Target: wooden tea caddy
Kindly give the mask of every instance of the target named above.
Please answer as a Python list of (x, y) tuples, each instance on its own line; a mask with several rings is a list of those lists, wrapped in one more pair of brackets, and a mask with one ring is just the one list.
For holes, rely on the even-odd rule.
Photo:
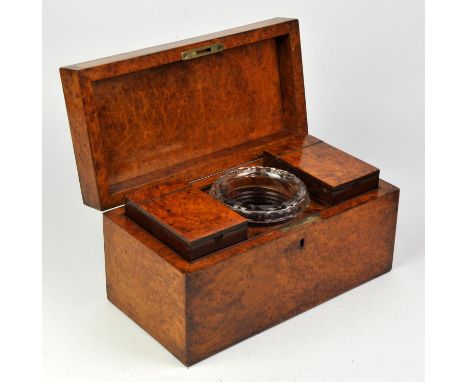
[[(398, 188), (378, 178), (378, 170), (308, 135), (298, 20), (278, 18), (196, 38), (66, 67), (60, 69), (84, 204), (100, 210), (108, 210), (104, 215), (105, 266), (108, 299), (163, 345), (186, 365), (190, 365), (391, 270), (399, 195)], [(275, 226), (246, 228), (246, 239), (190, 262), (133, 220), (131, 207), (178, 192), (205, 192), (226, 169), (240, 166), (269, 164), (288, 169), (302, 178), (309, 188), (312, 201), (306, 212), (291, 221)]]

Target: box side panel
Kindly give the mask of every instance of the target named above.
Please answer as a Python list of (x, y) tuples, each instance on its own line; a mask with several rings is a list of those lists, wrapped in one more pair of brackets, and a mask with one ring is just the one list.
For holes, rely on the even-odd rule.
[(184, 363), (186, 362), (185, 282), (184, 275), (114, 222), (107, 215), (115, 214), (114, 210), (104, 215), (104, 234), (106, 279), (108, 299)]
[(79, 80), (79, 73), (62, 68), (60, 72), (72, 139), (76, 162), (79, 178), (83, 201), (87, 205), (99, 209), (101, 208), (98, 187), (95, 175), (92, 158), (90, 142), (88, 134), (81, 88)]
[(294, 227), (287, 227), (287, 234), (232, 258), (188, 275), (187, 284), (187, 303), (188, 363), (193, 364), (221, 350), (338, 295), (390, 270), (392, 265), (399, 190), (390, 193), (326, 219), (322, 219)]

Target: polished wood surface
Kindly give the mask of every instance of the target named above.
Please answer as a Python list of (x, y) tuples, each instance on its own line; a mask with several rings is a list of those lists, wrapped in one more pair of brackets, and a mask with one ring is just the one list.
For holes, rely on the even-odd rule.
[(125, 206), (125, 211), (127, 216), (153, 234), (188, 260), (193, 260), (213, 252), (247, 239), (247, 220), (229, 208), (197, 188), (189, 187), (189, 188), (165, 194), (158, 198), (140, 202), (128, 202)]
[[(273, 228), (258, 227), (247, 230), (246, 226), (246, 220), (233, 212), (228, 208), (207, 195), (210, 185), (224, 172), (215, 172), (214, 174), (187, 182), (176, 179), (172, 181), (165, 179), (151, 186), (127, 194), (125, 208), (127, 216), (173, 249), (187, 260), (194, 260), (210, 253), (268, 231)], [(318, 143), (320, 139), (310, 136), (303, 137), (295, 136), (290, 137), (265, 145), (264, 148), (279, 155)], [(325, 206), (313, 200), (306, 213), (318, 211)], [(265, 164), (262, 158), (243, 164), (248, 166)], [(279, 228), (281, 224), (274, 227)]]
[[(298, 21), (294, 19), (273, 19), (259, 23), (178, 42), (66, 67), (60, 70), (84, 204), (102, 210), (118, 206), (126, 201), (127, 205), (104, 213), (104, 234), (107, 295), (110, 301), (162, 344), (186, 365), (190, 365), (350, 289), (391, 269), (399, 193), (399, 189), (383, 181), (370, 190), (364, 180), (378, 181), (374, 171), (346, 155), (346, 164), (338, 161), (344, 155), (308, 134)], [(295, 165), (310, 176), (309, 190), (319, 186), (334, 197), (331, 204), (313, 192), (310, 207), (295, 219), (270, 227), (245, 227), (240, 220), (229, 217), (224, 206), (204, 208), (214, 202), (206, 193), (212, 182), (229, 168), (245, 165), (266, 164), (272, 159)], [(240, 227), (227, 247), (210, 248), (211, 254), (196, 259), (180, 256), (174, 243), (192, 244), (215, 238), (219, 232)], [(222, 52), (186, 61), (180, 59), (183, 52), (217, 43), (225, 46)], [(166, 236), (155, 237), (153, 228), (164, 229)], [(148, 225), (141, 217), (150, 218)]]
[(213, 152), (235, 146), (273, 134), (283, 129), (281, 106), (280, 80), (277, 64), (276, 41), (269, 39), (253, 44), (227, 50), (223, 52), (187, 61), (180, 61), (172, 64), (98, 81), (93, 84), (95, 103), (103, 134), (103, 149), (107, 154), (107, 175), (109, 183), (114, 184), (177, 164), (181, 161), (191, 161)]
[(378, 174), (379, 170), (375, 167), (332, 146), (324, 142), (299, 150), (288, 152), (279, 158), (300, 170), (312, 176), (325, 186), (331, 189), (336, 189), (352, 183), (366, 176)]
[(102, 192), (95, 173), (95, 164), (93, 160), (93, 150), (86, 126), (87, 124), (85, 112), (81, 94), (80, 75), (75, 71), (61, 70), (60, 73), (67, 110), (75, 157), (83, 201), (85, 204), (99, 208), (101, 207)]
[(114, 191), (119, 194), (125, 191), (124, 199), (128, 199), (132, 195), (138, 195), (141, 190), (147, 190), (155, 186), (160, 186), (173, 183), (187, 183), (196, 179), (206, 177), (226, 170), (235, 167), (261, 159), (264, 155), (264, 150), (273, 150), (281, 152), (286, 152), (292, 149), (296, 149), (310, 145), (315, 143), (318, 139), (312, 136), (305, 134), (292, 134), (287, 131), (281, 131), (276, 134), (226, 149), (215, 152), (199, 158), (195, 161), (182, 162), (174, 166), (169, 167), (159, 172), (149, 174), (136, 178), (131, 179), (115, 186)]
[[(256, 159), (259, 154), (255, 148), (285, 137), (307, 133), (307, 126), (298, 21), (293, 19), (276, 19), (186, 41), (62, 68), (61, 74), (84, 203), (102, 210), (123, 204), (126, 194), (178, 173), (180, 177), (188, 170), (194, 172), (194, 162), (209, 161), (246, 147), (246, 161)], [(225, 46), (222, 52), (189, 60), (182, 60), (181, 52), (219, 42)], [(199, 172), (199, 177), (211, 174)]]
[[(194, 260), (223, 248), (274, 229), (280, 229), (284, 224), (246, 229), (244, 220), (232, 219), (236, 214), (199, 190), (208, 193), (210, 185), (224, 172), (219, 172), (212, 175), (188, 182), (183, 181), (163, 182), (152, 187), (136, 191), (126, 196), (126, 215), (164, 242), (187, 260)], [(308, 185), (309, 191), (320, 199), (313, 198), (305, 215), (326, 209), (327, 204), (335, 204), (377, 187), (379, 170), (311, 136), (305, 139), (290, 139), (265, 146), (265, 156), (254, 161), (244, 164), (248, 166), (267, 165), (285, 169), (295, 173)], [(326, 179), (333, 179), (339, 186), (336, 194), (326, 194), (322, 187)], [(329, 156), (323, 161), (324, 169), (319, 166), (324, 150)], [(272, 153), (287, 165), (271, 160)], [(347, 187), (343, 188), (337, 180), (341, 179)], [(369, 182), (368, 175), (372, 175)]]
[[(104, 221), (104, 241), (105, 263), (107, 296), (111, 301), (162, 344), (179, 359), (185, 359), (187, 338), (186, 332), (185, 275), (169, 263), (150, 247), (146, 247), (142, 242), (135, 246), (135, 241), (122, 231), (120, 227), (111, 223), (105, 216)], [(137, 228), (148, 235), (142, 228)]]
[[(399, 189), (381, 180), (379, 188), (333, 206), (323, 206), (319, 211), (311, 212), (290, 223), (255, 236), (248, 240), (192, 262), (187, 261), (166, 245), (125, 216), (123, 207), (104, 213), (104, 225), (106, 252), (106, 269), (109, 299), (165, 346), (186, 365), (195, 363), (221, 350), (346, 291), (391, 269), (398, 203)], [(179, 289), (181, 277), (186, 288), (175, 293), (167, 293), (167, 288)]]
[(378, 186), (379, 169), (324, 142), (320, 142), (307, 147), (282, 154), (266, 150), (265, 161), (270, 166), (283, 169), (292, 172), (304, 181), (308, 187), (309, 192), (328, 203), (334, 204), (368, 191)]

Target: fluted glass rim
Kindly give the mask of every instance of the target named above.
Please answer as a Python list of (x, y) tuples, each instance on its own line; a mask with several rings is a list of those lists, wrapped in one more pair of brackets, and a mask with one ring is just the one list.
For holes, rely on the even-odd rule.
[[(249, 223), (254, 224), (268, 224), (284, 222), (293, 218), (305, 210), (311, 201), (306, 187), (302, 180), (293, 174), (287, 171), (271, 167), (259, 166), (244, 166), (229, 170), (215, 181), (210, 189), (209, 194), (216, 199), (248, 219)], [(226, 193), (226, 185), (235, 179), (243, 178), (248, 181), (254, 177), (265, 177), (274, 182), (278, 182), (283, 183), (292, 188), (295, 192), (293, 196), (283, 201), (278, 205), (267, 209), (252, 205), (247, 206), (240, 203), (235, 199), (229, 197)]]

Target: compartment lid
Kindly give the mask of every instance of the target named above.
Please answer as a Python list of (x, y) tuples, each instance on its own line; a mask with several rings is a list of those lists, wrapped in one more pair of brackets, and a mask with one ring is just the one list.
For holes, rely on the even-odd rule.
[(123, 204), (126, 193), (150, 186), (164, 178), (197, 178), (242, 163), (235, 160), (237, 156), (245, 162), (256, 159), (262, 152), (262, 147), (289, 136), (307, 134), (307, 125), (298, 20), (278, 18), (212, 34), (61, 68), (60, 71), (84, 204), (102, 210)]

